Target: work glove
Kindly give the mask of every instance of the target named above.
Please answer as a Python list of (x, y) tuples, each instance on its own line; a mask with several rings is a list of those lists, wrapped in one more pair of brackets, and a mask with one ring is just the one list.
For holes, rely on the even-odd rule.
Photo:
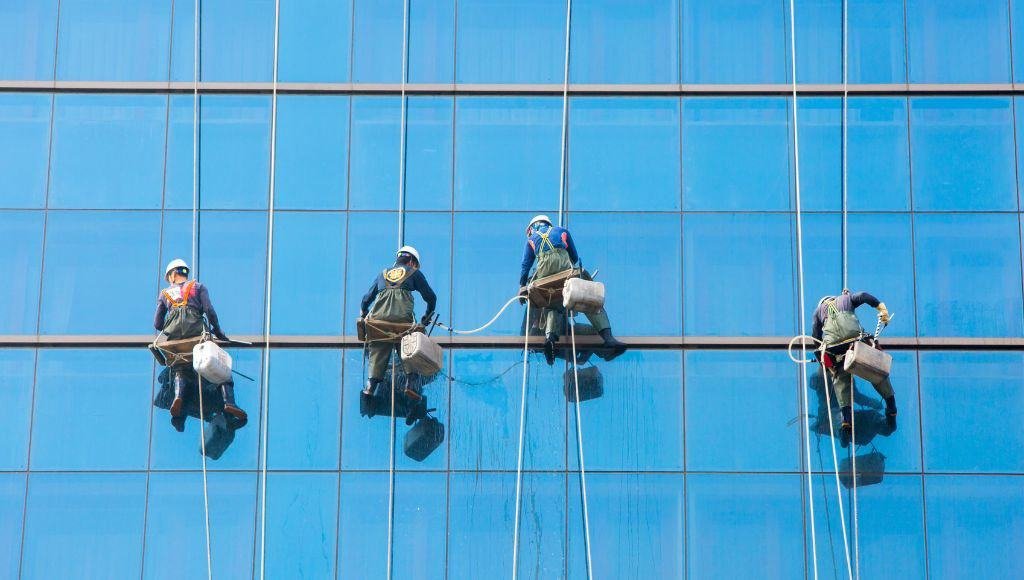
[(420, 321), (420, 324), (425, 327), (429, 325), (434, 314), (433, 312), (429, 312), (429, 313), (424, 314)]
[(878, 313), (878, 319), (884, 324), (888, 324), (890, 320), (890, 315), (884, 303), (880, 302), (877, 307)]
[(527, 285), (522, 285), (519, 289), (517, 295), (519, 298), (519, 302), (522, 306), (522, 304), (526, 304), (528, 297), (529, 293)]

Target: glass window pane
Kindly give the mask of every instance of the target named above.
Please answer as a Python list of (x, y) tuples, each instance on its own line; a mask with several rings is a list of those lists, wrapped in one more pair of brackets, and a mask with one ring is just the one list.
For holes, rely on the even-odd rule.
[[(795, 0), (796, 28), (797, 79), (801, 83), (833, 83), (842, 82), (843, 20), (843, 0)], [(788, 2), (785, 2), (786, 26), (785, 33), (788, 52), (789, 45)]]
[[(907, 121), (907, 99), (895, 97), (860, 97), (848, 99), (847, 124), (847, 207), (851, 210), (882, 210), (905, 211), (910, 208), (910, 166)], [(802, 160), (801, 171), (808, 166)], [(809, 150), (802, 145), (801, 154)]]
[(787, 11), (780, 3), (757, 0), (689, 0), (683, 2), (682, 27), (682, 83), (782, 83), (788, 79), (788, 56)]
[(0, 231), (5, 233), (5, 249), (0, 255), (0, 271), (18, 273), (8, 277), (6, 282), (0, 286), (0, 334), (34, 334), (37, 329), (42, 248), (43, 226), (44, 217), (42, 211), (0, 211)]
[(800, 154), (800, 178), (802, 211), (842, 210), (842, 99), (827, 97), (799, 98), (798, 107), (798, 119)]
[(36, 473), (30, 477), (23, 558), (22, 576), (28, 578), (139, 577), (141, 572), (147, 477), (145, 473), (51, 473)]
[(800, 475), (766, 474), (689, 474), (687, 478), (687, 505), (688, 573), (693, 578), (727, 578), (750, 577), (796, 578), (804, 575), (804, 535), (802, 517), (803, 503)]
[[(173, 473), (154, 472), (150, 475), (146, 527), (144, 578), (157, 579), (199, 578), (207, 574), (206, 563), (205, 519), (202, 474), (198, 472)], [(252, 575), (254, 527), (255, 523), (257, 473), (208, 473), (207, 480), (211, 534), (211, 553), (214, 570), (244, 576)]]
[[(338, 473), (271, 473), (267, 479), (265, 575), (272, 578), (327, 578), (335, 575), (335, 551), (337, 543), (338, 499)], [(260, 570), (260, 550), (257, 544), (255, 567)]]
[(343, 322), (343, 290), (345, 261), (346, 217), (343, 212), (293, 213), (275, 212), (274, 271), (272, 294), (273, 303), (271, 328), (274, 334), (292, 334), (307, 335), (342, 334)]
[(1007, 3), (982, 0), (906, 0), (906, 7), (909, 65), (909, 82), (914, 83), (961, 83), (1010, 82), (1010, 41)]
[[(680, 227), (679, 214), (571, 213), (569, 227), (581, 259), (590, 272), (599, 271), (597, 278), (606, 285), (607, 300), (605, 308), (615, 332), (622, 335), (678, 335), (681, 327), (681, 301), (682, 293)], [(638, 284), (637, 280), (646, 280), (652, 272), (657, 272), (658, 283), (653, 284)], [(632, 252), (626, 249), (635, 248), (640, 239), (651, 251)], [(488, 296), (500, 296), (510, 292), (504, 290)], [(579, 322), (585, 322), (585, 317), (579, 316)], [(643, 303), (654, 307), (641, 308)]]
[[(345, 328), (347, 334), (355, 334), (356, 326), (355, 321), (359, 316), (362, 297), (375, 282), (377, 276), (386, 268), (394, 264), (398, 242), (397, 230), (398, 226), (397, 213), (361, 212), (351, 212), (349, 216), (345, 298)], [(414, 299), (418, 305), (419, 313), (423, 315), (423, 304), (418, 293), (414, 293)], [(429, 283), (434, 284), (431, 268), (427, 267), (424, 273)]]
[(570, 106), (569, 197), (571, 208), (579, 210), (678, 210), (680, 205), (680, 101), (676, 98), (614, 98), (574, 98)]
[(915, 217), (918, 326), (920, 336), (1021, 336), (1024, 329), (1021, 288), (1020, 230), (1017, 215), (979, 214), (923, 214)]
[(679, 76), (678, 52), (679, 48), (678, 9), (676, 0), (660, 0), (638, 3), (627, 0), (598, 0), (573, 5), (570, 50), (571, 81), (575, 83), (677, 83)]
[(558, 206), (562, 101), (554, 97), (480, 97), (459, 99), (456, 108), (456, 137), (455, 202), (457, 210), (506, 210), (541, 211)]
[[(145, 333), (150, 331), (155, 302), (152, 273), (158, 264), (159, 212), (106, 212), (62, 211), (51, 212), (48, 218), (46, 248), (47, 260), (43, 283), (40, 332), (44, 334), (92, 334)], [(116, 288), (119, 298), (116, 307), (96, 308), (96, 294), (104, 288)], [(97, 268), (102, 268), (102, 280), (96, 278)]]
[(279, 80), (283, 82), (344, 82), (349, 80), (352, 6), (349, 0), (294, 0), (281, 3), (279, 39)]
[[(684, 300), (684, 335), (700, 335), (783, 336), (794, 331), (794, 277), (791, 241), (791, 218), (787, 214), (688, 214), (683, 218), (684, 249), (683, 266)], [(751, 288), (757, 288), (757, 302), (764, 307), (748, 307)]]
[(336, 350), (278, 349), (271, 352), (269, 389), (270, 395), (268, 426), (268, 465), (270, 469), (288, 470), (337, 469), (339, 457), (339, 443), (342, 363), (341, 352)]
[(457, 69), (456, 82), (463, 83), (561, 83), (564, 79), (565, 23), (566, 9), (563, 0), (459, 0), (458, 5)]
[[(389, 496), (388, 491), (390, 482), (388, 473), (346, 471), (341, 473), (340, 496), (340, 509), (337, 551), (339, 578), (387, 578)], [(429, 554), (433, 558), (440, 558), (439, 554)], [(386, 437), (377, 441), (387, 441)], [(386, 442), (382, 447), (386, 451)]]
[[(7, 208), (43, 208), (46, 192), (47, 168), (50, 143), (50, 112), (52, 96), (43, 94), (22, 94), (12, 93), (0, 95), (0, 151), (5, 152), (0, 158), (0, 174), (5, 175), (0, 188), (0, 206)], [(0, 32), (0, 40), (4, 34)]]
[(161, 207), (167, 103), (167, 97), (156, 95), (104, 95), (72, 94), (56, 96), (55, 105), (49, 206), (59, 208), (106, 208), (157, 209)]
[(347, 204), (348, 158), (349, 96), (281, 95), (278, 100), (275, 209), (345, 209)]
[(852, 83), (902, 83), (906, 81), (905, 18), (904, 3), (887, 0), (860, 0), (856, 2), (847, 2), (848, 35), (847, 56), (848, 81)]
[(28, 445), (33, 383), (35, 368), (35, 351), (31, 349), (0, 349), (0, 405), (5, 411), (5, 421), (0, 424), (0, 437), (5, 443), (0, 449), (0, 470), (22, 470), (26, 468), (28, 456)]
[[(357, 0), (354, 11), (353, 82), (362, 83), (382, 82), (401, 83), (403, 66), (402, 60), (404, 0)], [(407, 76), (408, 83), (450, 83), (453, 77), (454, 0), (438, 1), (428, 2), (409, 2)]]
[(396, 475), (394, 494), (394, 521), (393, 540), (394, 546), (406, 546), (410, 549), (396, 549), (393, 553), (393, 576), (401, 578), (445, 578), (446, 564), (442, 556), (446, 553), (447, 499), (447, 473), (401, 473)]
[(139, 2), (135, 0), (108, 0), (101, 2), (86, 0), (61, 0), (59, 8), (60, 17), (57, 66), (57, 80), (152, 81), (165, 81), (168, 77), (168, 47), (170, 31), (171, 4), (167, 2)]
[(453, 157), (454, 153), (453, 140), (454, 98), (444, 97), (414, 97), (407, 100), (406, 169), (405, 186), (406, 210), (448, 210), (452, 208)]
[[(203, 81), (235, 81), (239, 82), (272, 81), (273, 71), (275, 0), (222, 0), (215, 2), (201, 2), (201, 25), (200, 70)], [(171, 63), (171, 81), (192, 81), (194, 66), (195, 19), (194, 2), (175, 2)]]
[(936, 472), (983, 472), (1024, 473), (1024, 459), (1018, 451), (1024, 446), (1024, 432), (1006, 427), (1024, 421), (1024, 379), (1017, 370), (1024, 362), (1024, 355), (1017, 353), (926, 352), (921, 354), (922, 396), (922, 420), (924, 427), (924, 454), (927, 471)]
[(917, 210), (1017, 210), (1017, 203), (1013, 111), (1012, 101), (1008, 98), (992, 97), (918, 97), (910, 100), (914, 203)]
[(786, 210), (790, 208), (790, 113), (788, 99), (773, 97), (708, 98), (699, 97), (683, 99), (682, 153), (683, 157), (683, 203), (686, 210)]
[[(800, 468), (800, 446), (799, 429), (794, 430), (790, 420), (799, 416), (797, 381), (797, 366), (776, 351), (708, 351), (692, 350), (685, 353), (687, 469), (701, 471), (794, 471)], [(756, 387), (748, 382), (756, 376)]]
[(26, 477), (24, 473), (0, 473), (0, 574), (8, 578), (14, 578), (18, 576), (20, 562), (22, 539), (22, 524), (24, 512), (25, 485)]
[[(405, 243), (412, 245), (418, 250), (422, 259), (421, 270), (437, 296), (436, 310), (440, 315), (440, 322), (451, 321), (451, 259), (453, 242), (451, 232), (453, 215), (446, 213), (430, 213), (408, 212), (405, 215)], [(417, 312), (421, 317), (425, 312), (425, 307), (416, 293)], [(361, 279), (357, 290), (365, 291), (369, 285), (369, 281)]]
[(0, 54), (5, 55), (0, 61), (0, 78), (14, 80), (51, 80), (54, 76), (54, 60), (57, 22), (56, 11), (58, 0), (6, 0), (0, 7)]

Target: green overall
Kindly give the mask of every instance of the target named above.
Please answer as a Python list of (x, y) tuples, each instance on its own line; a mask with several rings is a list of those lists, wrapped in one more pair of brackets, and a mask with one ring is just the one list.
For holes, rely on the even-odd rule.
[[(416, 270), (400, 266), (396, 266), (382, 272), (385, 283), (385, 288), (379, 292), (369, 313), (368, 318), (390, 322), (409, 323), (414, 323), (414, 302), (411, 291), (401, 287), (405, 282)], [(383, 379), (391, 353), (395, 348), (394, 341), (374, 341), (367, 344), (370, 368), (369, 373), (369, 379)]]
[[(826, 345), (836, 344), (859, 336), (862, 332), (862, 327), (854, 312), (850, 311), (840, 311), (835, 305), (835, 301), (831, 300), (826, 303), (828, 308), (828, 314), (822, 328), (823, 340)], [(843, 360), (845, 356), (845, 351), (852, 347), (852, 342), (840, 347), (842, 354), (832, 354), (835, 361), (833, 367), (829, 370), (832, 377), (833, 387), (841, 407), (851, 406), (853, 376), (843, 369)], [(884, 398), (892, 397), (894, 392), (888, 377), (877, 384), (873, 384), (874, 389)]]
[[(548, 238), (547, 232), (540, 234), (541, 240), (540, 247), (536, 249), (537, 259), (537, 267), (531, 279), (533, 281), (571, 269), (573, 266), (567, 250), (562, 248), (555, 248)], [(560, 302), (542, 310), (539, 324), (545, 334), (551, 334), (562, 335), (564, 328), (564, 308)], [(596, 333), (610, 327), (610, 322), (604, 310), (594, 313), (586, 313), (585, 315)]]
[(162, 291), (163, 296), (169, 304), (162, 333), (166, 340), (174, 340), (197, 337), (207, 330), (206, 323), (201, 311), (188, 301), (195, 295), (195, 288), (196, 282), (193, 280), (181, 286), (172, 286)]

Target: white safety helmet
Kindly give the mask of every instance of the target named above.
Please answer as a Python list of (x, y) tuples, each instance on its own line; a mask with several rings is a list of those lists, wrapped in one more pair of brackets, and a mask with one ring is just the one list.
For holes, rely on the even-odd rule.
[(553, 223), (547, 215), (543, 214), (538, 214), (531, 219), (526, 229), (527, 236), (529, 236), (531, 229), (533, 225), (539, 222), (543, 222), (549, 225), (553, 225)]
[(825, 303), (830, 300), (832, 300), (836, 297), (828, 295), (827, 295), (821, 298), (818, 303), (818, 307), (822, 306)]
[(419, 253), (414, 247), (407, 245), (401, 247), (396, 253), (396, 257), (404, 253), (407, 253), (413, 256), (417, 262), (417, 264), (421, 262)]
[(182, 268), (186, 271), (183, 273), (187, 276), (190, 270), (186, 262), (183, 259), (177, 258), (168, 263), (166, 267), (165, 272), (165, 279), (168, 279), (172, 271)]

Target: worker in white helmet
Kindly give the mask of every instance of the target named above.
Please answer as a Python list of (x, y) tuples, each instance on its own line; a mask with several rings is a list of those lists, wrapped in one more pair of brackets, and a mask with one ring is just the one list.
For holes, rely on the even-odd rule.
[[(362, 299), (360, 317), (389, 322), (411, 323), (415, 322), (413, 291), (419, 292), (426, 305), (426, 311), (420, 321), (424, 325), (428, 324), (435, 311), (437, 297), (420, 269), (420, 255), (413, 246), (403, 246), (397, 251), (395, 263), (378, 274)], [(395, 346), (392, 341), (378, 341), (367, 344), (369, 360), (369, 377), (362, 393), (363, 398), (372, 398), (384, 377), (387, 365)], [(420, 415), (425, 415), (425, 401), (415, 385), (419, 384), (415, 377), (408, 377), (404, 392), (411, 409), (406, 419), (410, 424)]]
[[(580, 262), (576, 247), (568, 230), (559, 226), (554, 226), (547, 215), (541, 214), (532, 218), (526, 230), (527, 240), (521, 265), (519, 285), (524, 288), (528, 282), (556, 274), (571, 269)], [(559, 303), (544, 309), (541, 313), (541, 327), (545, 333), (544, 354), (549, 365), (553, 365), (555, 358), (555, 345), (562, 331), (565, 314), (564, 307)], [(611, 349), (612, 358), (625, 351), (625, 344), (617, 340), (612, 334), (609, 320), (605, 311), (585, 314), (590, 323), (604, 341), (604, 346)], [(531, 276), (530, 271), (536, 261), (536, 268)], [(590, 278), (585, 271), (584, 277)]]
[[(162, 333), (158, 341), (175, 340), (198, 337), (208, 330), (217, 338), (224, 341), (229, 340), (220, 327), (218, 316), (212, 305), (207, 288), (196, 280), (189, 280), (190, 268), (181, 258), (170, 261), (165, 270), (165, 277), (170, 285), (160, 292), (154, 320), (154, 328)], [(185, 418), (184, 405), (188, 382), (184, 373), (195, 373), (191, 366), (173, 368), (174, 399), (170, 409), (172, 425), (179, 431), (183, 431)], [(219, 385), (224, 402), (224, 411), (234, 417), (243, 425), (247, 420), (246, 412), (235, 405), (234, 386), (232, 381)]]

